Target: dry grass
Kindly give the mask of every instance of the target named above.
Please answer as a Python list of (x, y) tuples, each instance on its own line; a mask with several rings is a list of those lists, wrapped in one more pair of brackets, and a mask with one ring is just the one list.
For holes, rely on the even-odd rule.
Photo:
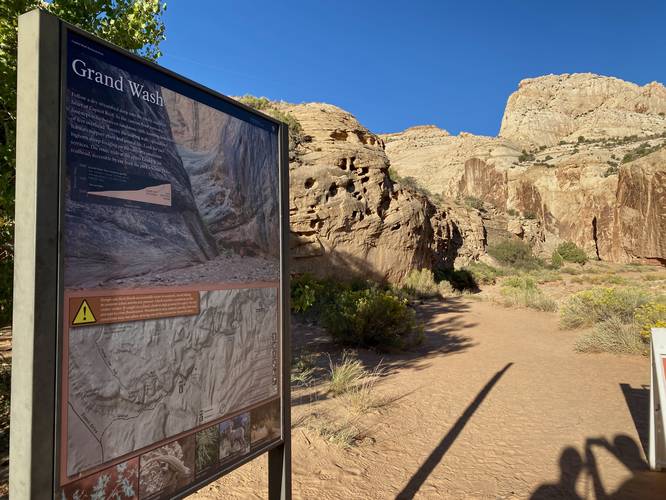
[(545, 295), (538, 287), (534, 279), (528, 276), (514, 276), (505, 279), (502, 284), (503, 285), (500, 291), (501, 296), (500, 303), (508, 307), (525, 307), (541, 311), (550, 312), (557, 310), (557, 303)]
[(316, 363), (317, 355), (313, 353), (300, 352), (294, 356), (292, 361), (291, 378), (291, 383), (297, 386), (307, 386), (311, 385), (314, 379), (316, 368)]
[(646, 355), (649, 349), (648, 345), (642, 338), (639, 330), (634, 323), (625, 323), (617, 317), (614, 317), (597, 324), (592, 332), (583, 336), (576, 342), (575, 349), (581, 352), (607, 352), (629, 354), (637, 354)]
[(347, 418), (337, 419), (333, 419), (326, 413), (313, 412), (296, 419), (292, 424), (293, 429), (300, 428), (304, 428), (310, 431), (314, 432), (328, 442), (343, 448), (348, 448), (359, 444), (368, 437), (367, 433), (362, 428), (358, 417), (347, 415)]
[(354, 414), (362, 414), (374, 409), (383, 407), (390, 403), (391, 399), (377, 392), (376, 385), (385, 374), (385, 370), (379, 365), (370, 371), (366, 370), (358, 359), (353, 356), (349, 351), (345, 351), (339, 363), (330, 362), (330, 375), (329, 390), (343, 402), (348, 411)]
[(363, 414), (369, 411), (384, 407), (392, 402), (392, 398), (386, 396), (378, 393), (376, 389), (376, 385), (385, 373), (382, 367), (378, 366), (370, 372), (366, 371), (362, 379), (354, 386), (349, 389), (340, 397), (349, 411), (354, 414)]
[(360, 360), (356, 359), (351, 351), (344, 351), (340, 362), (335, 363), (329, 358), (330, 373), (329, 390), (336, 396), (341, 395), (351, 390), (362, 382), (366, 375), (366, 371), (363, 366)]

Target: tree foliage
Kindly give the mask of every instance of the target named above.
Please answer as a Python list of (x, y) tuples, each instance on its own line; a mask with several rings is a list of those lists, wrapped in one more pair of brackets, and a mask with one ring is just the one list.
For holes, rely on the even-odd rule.
[(162, 15), (167, 5), (157, 0), (55, 0), (49, 3), (38, 0), (1, 0), (0, 5), (0, 325), (8, 322), (11, 316), (15, 181), (16, 107), (17, 52), (18, 40), (18, 16), (37, 7), (52, 12), (64, 20), (100, 37), (153, 61), (160, 56), (159, 45), (165, 38), (165, 30)]

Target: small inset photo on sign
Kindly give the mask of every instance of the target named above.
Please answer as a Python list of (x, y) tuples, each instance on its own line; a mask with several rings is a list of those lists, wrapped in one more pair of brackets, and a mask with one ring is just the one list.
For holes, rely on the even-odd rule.
[(225, 462), (243, 455), (249, 453), (250, 449), (250, 414), (247, 412), (225, 421), (219, 424), (220, 444), (220, 462)]
[(61, 500), (77, 500), (98, 498), (103, 499), (111, 498), (121, 500), (138, 499), (139, 458), (133, 458), (97, 473), (91, 475), (67, 485), (62, 488), (60, 496)]
[(190, 435), (160, 447), (144, 454), (140, 458), (139, 498), (152, 500), (172, 497), (171, 495), (191, 482), (194, 476), (195, 448), (195, 442), (194, 435)]
[(218, 425), (214, 425), (196, 433), (195, 438), (196, 443), (195, 466), (197, 476), (208, 471), (212, 467), (217, 465), (219, 458), (220, 434)]
[(251, 411), (251, 446), (253, 450), (261, 447), (275, 440), (280, 438), (281, 434), (280, 423), (280, 400), (278, 399), (261, 406)]

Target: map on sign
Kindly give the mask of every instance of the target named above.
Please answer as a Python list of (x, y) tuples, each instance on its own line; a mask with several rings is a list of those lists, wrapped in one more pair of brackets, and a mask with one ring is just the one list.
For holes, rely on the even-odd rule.
[(274, 352), (277, 347), (276, 288), (251, 288), (200, 292), (202, 315), (106, 325), (84, 326), (70, 329), (69, 336), (68, 474), (72, 475), (223, 416), (235, 408), (242, 408), (278, 395), (278, 388), (273, 367)]

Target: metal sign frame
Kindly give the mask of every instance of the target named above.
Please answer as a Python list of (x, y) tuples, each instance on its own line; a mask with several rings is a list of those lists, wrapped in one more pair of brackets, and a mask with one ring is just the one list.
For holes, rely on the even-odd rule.
[(664, 406), (666, 402), (666, 328), (652, 328), (651, 333), (651, 345), (650, 349), (651, 371), (650, 394), (650, 416), (648, 461), (651, 470), (666, 470), (666, 412)]
[(278, 127), (279, 198), (280, 232), (279, 334), (281, 339), (280, 381), (282, 440), (252, 452), (217, 473), (193, 483), (174, 498), (180, 498), (200, 488), (259, 456), (268, 452), (269, 499), (291, 499), (290, 345), (289, 268), (288, 128), (286, 124), (89, 34), (41, 10), (34, 10), (19, 17), (16, 214), (13, 329), (13, 354), (10, 445), (10, 497), (15, 499), (52, 497), (58, 490), (58, 482), (60, 362), (62, 354), (62, 318), (64, 302), (63, 265), (63, 189), (65, 178), (65, 77), (67, 33), (74, 32), (158, 72), (201, 95), (273, 123)]

